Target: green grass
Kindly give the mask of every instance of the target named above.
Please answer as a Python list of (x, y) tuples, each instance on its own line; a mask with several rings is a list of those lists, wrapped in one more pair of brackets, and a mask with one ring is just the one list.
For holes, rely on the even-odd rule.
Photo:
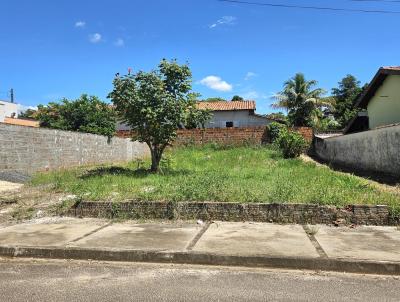
[(239, 147), (222, 150), (208, 145), (207, 147), (191, 147), (169, 150), (163, 163), (163, 175), (151, 174), (137, 166), (149, 167), (149, 161), (143, 163), (133, 162), (125, 165), (82, 168), (56, 172), (37, 174), (32, 181), (32, 185), (51, 184), (54, 191), (61, 191), (76, 195), (85, 200), (113, 200), (118, 201), (127, 199), (146, 200), (244, 202), (290, 203), (310, 203), (342, 206), (350, 204), (386, 204), (395, 209), (400, 208), (400, 196), (395, 193), (381, 191), (366, 180), (349, 174), (340, 173), (311, 163), (306, 163), (299, 159), (283, 159), (277, 151), (262, 147)]

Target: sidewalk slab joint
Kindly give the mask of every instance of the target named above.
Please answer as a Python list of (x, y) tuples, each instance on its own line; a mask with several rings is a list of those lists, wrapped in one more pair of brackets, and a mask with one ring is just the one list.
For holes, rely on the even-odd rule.
[(186, 248), (186, 250), (191, 251), (193, 249), (196, 244), (208, 229), (211, 224), (211, 222), (207, 222), (196, 235), (189, 243)]
[(328, 256), (326, 252), (324, 251), (322, 247), (317, 240), (314, 235), (312, 231), (307, 225), (303, 225), (303, 228), (309, 239), (315, 248), (321, 259), (322, 258), (328, 258)]
[(94, 230), (83, 235), (68, 242), (66, 245), (67, 246), (80, 240), (94, 234), (103, 229), (113, 224), (112, 220), (111, 222), (106, 223), (105, 225), (101, 226)]

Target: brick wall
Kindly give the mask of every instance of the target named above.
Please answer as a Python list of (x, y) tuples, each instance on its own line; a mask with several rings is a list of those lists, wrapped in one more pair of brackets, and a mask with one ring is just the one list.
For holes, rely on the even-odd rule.
[(178, 130), (177, 137), (174, 143), (178, 145), (191, 143), (198, 144), (216, 143), (221, 144), (242, 144), (244, 143), (259, 144), (265, 141), (265, 127), (255, 127), (253, 128), (218, 128), (196, 129), (192, 129)]
[[(264, 127), (250, 127), (248, 128), (217, 128), (195, 129), (188, 129), (178, 130), (176, 139), (174, 144), (180, 145), (192, 143), (197, 144), (201, 144), (214, 142), (221, 144), (241, 144), (246, 143), (259, 144), (268, 141), (267, 134)], [(307, 141), (311, 142), (313, 137), (313, 132), (312, 128), (304, 127), (297, 127), (292, 129), (301, 134)], [(130, 137), (130, 131), (118, 131), (117, 136), (125, 138)]]
[(294, 130), (303, 136), (308, 142), (312, 142), (313, 138), (313, 133), (314, 133), (312, 128), (310, 127), (294, 127)]
[(123, 162), (143, 157), (148, 155), (148, 149), (146, 145), (136, 142), (132, 142), (128, 139), (124, 139), (115, 137), (110, 140), (104, 136), (82, 133), (11, 125), (0, 123), (0, 172), (15, 171), (21, 172), (25, 174), (30, 174), (37, 171), (50, 170), (75, 166), (113, 162)]
[(397, 224), (398, 222), (389, 212), (387, 206), (352, 205), (344, 208), (339, 208), (331, 206), (323, 206), (312, 204), (284, 204), (250, 203), (243, 204), (230, 202), (156, 202), (129, 201), (120, 203), (100, 202), (81, 202), (69, 210), (69, 215), (83, 217), (123, 218), (128, 219), (178, 219), (187, 220), (200, 219), (208, 221), (216, 220), (225, 221), (251, 221), (260, 222), (293, 223), (303, 224), (307, 223), (316, 224), (331, 224), (340, 219), (343, 224), (376, 225), (386, 225)]

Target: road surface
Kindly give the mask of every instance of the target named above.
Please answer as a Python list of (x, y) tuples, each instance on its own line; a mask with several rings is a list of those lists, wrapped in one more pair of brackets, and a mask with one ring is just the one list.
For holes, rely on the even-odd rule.
[(400, 301), (400, 277), (347, 274), (303, 271), (270, 270), (253, 268), (236, 268), (182, 265), (125, 263), (79, 261), (0, 258), (0, 301), (167, 301), (341, 301)]

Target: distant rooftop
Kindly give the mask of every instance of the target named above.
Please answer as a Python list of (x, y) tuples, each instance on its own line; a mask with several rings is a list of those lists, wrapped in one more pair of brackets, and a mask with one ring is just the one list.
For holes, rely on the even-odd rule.
[(400, 71), (400, 66), (385, 66), (380, 69), (389, 70), (395, 70)]
[(197, 108), (202, 109), (208, 109), (214, 111), (225, 111), (244, 110), (254, 110), (256, 109), (256, 105), (255, 101), (225, 101), (211, 102), (207, 102), (203, 101), (205, 102), (198, 102), (197, 104)]
[(4, 123), (6, 124), (23, 126), (30, 127), (36, 127), (34, 128), (40, 127), (40, 125), (39, 121), (24, 119), (15, 118), (5, 117)]
[(355, 103), (357, 107), (366, 109), (368, 105), (369, 102), (375, 94), (375, 93), (382, 84), (388, 75), (400, 75), (400, 66), (386, 66), (379, 68), (379, 69), (372, 80), (371, 81), (368, 86), (364, 91), (358, 98)]

